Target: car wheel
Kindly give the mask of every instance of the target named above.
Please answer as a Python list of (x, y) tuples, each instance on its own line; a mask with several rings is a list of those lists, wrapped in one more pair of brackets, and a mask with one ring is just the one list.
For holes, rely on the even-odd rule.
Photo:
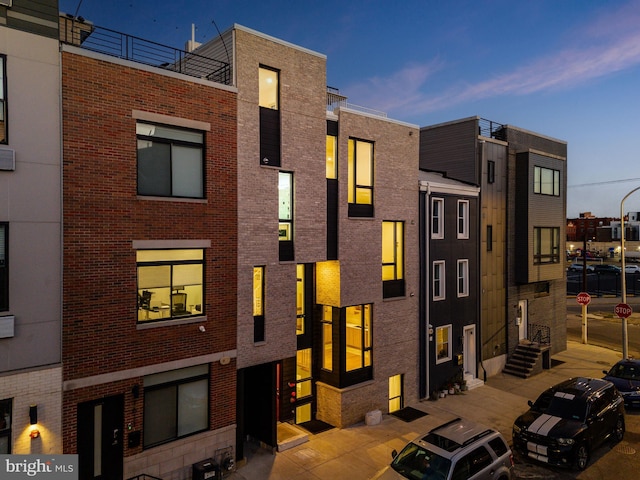
[(589, 452), (586, 444), (582, 443), (578, 448), (576, 452), (575, 463), (576, 467), (580, 470), (584, 470), (587, 466), (589, 459)]
[(613, 433), (613, 437), (615, 442), (619, 442), (623, 439), (625, 431), (625, 427), (624, 420), (622, 417), (618, 417)]

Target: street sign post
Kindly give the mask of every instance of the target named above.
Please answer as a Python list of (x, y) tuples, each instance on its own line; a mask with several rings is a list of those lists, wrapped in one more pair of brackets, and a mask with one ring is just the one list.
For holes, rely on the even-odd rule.
[(589, 304), (591, 300), (591, 296), (586, 292), (580, 292), (576, 297), (577, 303), (581, 305), (587, 305)]
[(632, 311), (632, 309), (628, 304), (624, 303), (618, 303), (614, 308), (614, 313), (620, 318), (627, 318), (631, 315)]
[(587, 345), (587, 306), (591, 300), (591, 296), (586, 292), (580, 292), (576, 297), (577, 302), (582, 306), (582, 343)]

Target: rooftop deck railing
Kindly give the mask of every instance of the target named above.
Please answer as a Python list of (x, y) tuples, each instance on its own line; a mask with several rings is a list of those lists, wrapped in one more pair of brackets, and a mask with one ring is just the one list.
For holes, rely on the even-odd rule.
[(164, 45), (137, 37), (94, 25), (79, 18), (60, 16), (60, 40), (64, 43), (107, 55), (204, 79), (227, 85), (231, 84), (231, 69), (228, 63)]
[(356, 105), (347, 102), (347, 97), (340, 94), (337, 88), (327, 86), (327, 110), (331, 112), (335, 109), (341, 107), (369, 114), (386, 118), (387, 114), (384, 112), (366, 107)]
[(490, 138), (494, 138), (498, 140), (506, 141), (506, 134), (503, 123), (502, 124), (485, 119), (481, 118), (479, 121), (479, 130), (478, 134), (485, 137)]

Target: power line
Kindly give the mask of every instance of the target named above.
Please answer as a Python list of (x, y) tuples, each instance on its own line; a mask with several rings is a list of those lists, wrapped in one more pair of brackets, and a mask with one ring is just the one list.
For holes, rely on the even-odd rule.
[(636, 181), (640, 181), (640, 178), (631, 178), (627, 179), (624, 179), (614, 180), (599, 182), (588, 183), (572, 185), (567, 186), (567, 188), (585, 187), (587, 186), (602, 185), (613, 184), (627, 182)]

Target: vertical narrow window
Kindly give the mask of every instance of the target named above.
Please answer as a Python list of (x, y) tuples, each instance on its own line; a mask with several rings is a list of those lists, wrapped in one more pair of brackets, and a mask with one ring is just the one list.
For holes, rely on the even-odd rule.
[(204, 198), (204, 132), (174, 127), (138, 122), (136, 126), (137, 142), (137, 191), (139, 195), (192, 198)]
[(486, 228), (486, 250), (488, 251), (492, 251), (493, 247), (493, 230), (492, 225), (487, 225)]
[(296, 396), (297, 400), (307, 397), (312, 396), (312, 348), (298, 350), (296, 354), (297, 359), (296, 376)]
[(12, 399), (0, 400), (0, 454), (11, 454), (11, 442), (12, 410)]
[(0, 83), (0, 144), (7, 144), (8, 141), (7, 104), (6, 65), (6, 55), (0, 55), (0, 76), (1, 74)]
[(326, 179), (337, 179), (337, 136), (326, 134)]
[(346, 318), (345, 367), (345, 371), (352, 371), (371, 366), (372, 362), (371, 321), (371, 305), (367, 304), (347, 307), (345, 312)]
[(0, 311), (5, 311), (9, 309), (9, 277), (8, 272), (9, 268), (8, 261), (8, 223), (0, 223)]
[(491, 160), (489, 160), (487, 164), (487, 183), (491, 184), (495, 182), (495, 161)]
[(404, 269), (404, 222), (382, 221), (382, 270), (383, 292), (383, 298), (402, 296), (405, 294)]
[(259, 98), (260, 120), (260, 163), (263, 165), (276, 166), (280, 166), (281, 160), (280, 118), (279, 71), (265, 67), (259, 67)]
[(433, 301), (442, 300), (445, 298), (445, 261), (433, 261), (432, 282)]
[(360, 217), (373, 217), (374, 162), (374, 144), (371, 142), (350, 138), (348, 144), (348, 196), (349, 216)]
[(297, 276), (296, 291), (296, 335), (303, 335), (305, 332), (305, 271), (304, 264), (298, 264), (296, 267)]
[(451, 360), (452, 356), (451, 347), (451, 332), (452, 328), (451, 325), (446, 325), (448, 326), (436, 327), (436, 363), (440, 363)]
[(440, 198), (432, 198), (431, 207), (431, 238), (436, 239), (440, 239), (444, 238), (444, 199)]
[(404, 407), (403, 400), (403, 374), (400, 374), (389, 377), (389, 392), (388, 394), (389, 398), (388, 409), (390, 413), (400, 410)]
[(333, 371), (333, 308), (330, 306), (323, 306), (322, 326), (321, 324), (322, 331), (321, 335), (322, 339), (322, 351), (321, 355), (322, 361), (322, 369), (329, 371)]
[(469, 295), (469, 263), (468, 259), (457, 260), (457, 297), (465, 297)]
[(469, 201), (465, 200), (458, 200), (457, 229), (457, 239), (469, 239)]
[(261, 342), (265, 341), (265, 327), (264, 304), (265, 293), (264, 290), (264, 280), (265, 266), (258, 266), (253, 268), (253, 297), (252, 301), (253, 305), (254, 333), (254, 342)]
[(279, 203), (278, 209), (279, 215), (279, 232), (280, 255), (279, 257), (281, 261), (289, 261), (294, 259), (293, 238), (293, 174), (289, 172), (279, 172), (278, 181)]

